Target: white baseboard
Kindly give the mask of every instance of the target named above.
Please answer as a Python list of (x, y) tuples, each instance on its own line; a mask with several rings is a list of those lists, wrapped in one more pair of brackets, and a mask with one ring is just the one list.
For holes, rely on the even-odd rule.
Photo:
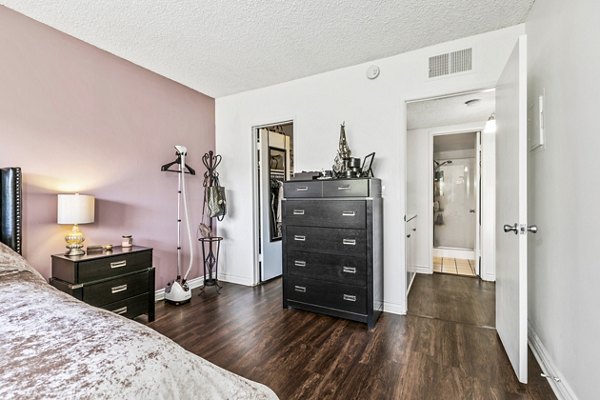
[(219, 273), (218, 276), (219, 281), (221, 281), (240, 285), (249, 286), (256, 286), (252, 278), (250, 277), (236, 275), (224, 273)]
[(481, 279), (485, 281), (494, 282), (496, 281), (496, 277), (495, 274), (481, 274)]
[[(190, 289), (194, 289), (202, 286), (203, 284), (204, 278), (205, 277), (202, 276), (194, 278), (188, 280), (187, 282)], [(159, 301), (164, 300), (165, 296), (165, 288), (162, 288), (155, 291), (155, 302)]]
[(408, 286), (407, 293), (407, 297), (408, 295), (409, 294), (416, 277), (416, 273), (414, 274), (413, 274)]
[(406, 315), (406, 307), (403, 306), (395, 303), (391, 303), (385, 302), (383, 304), (383, 311), (388, 313), (402, 315)]
[(529, 323), (528, 336), (528, 342), (533, 354), (538, 362), (544, 374), (546, 374), (559, 379), (558, 383), (555, 379), (549, 378), (547, 379), (554, 393), (559, 400), (577, 400), (577, 398), (570, 386), (551, 358), (544, 346), (539, 337), (533, 329), (531, 323)]
[(432, 270), (431, 266), (424, 266), (416, 265), (415, 267), (415, 271), (416, 273), (425, 274), (433, 274), (433, 268)]

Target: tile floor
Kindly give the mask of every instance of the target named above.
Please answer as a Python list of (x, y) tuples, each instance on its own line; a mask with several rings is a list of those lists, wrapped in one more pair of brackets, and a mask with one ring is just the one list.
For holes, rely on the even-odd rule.
[(466, 259), (438, 257), (434, 257), (433, 260), (434, 272), (467, 276), (476, 276), (475, 267), (475, 260)]

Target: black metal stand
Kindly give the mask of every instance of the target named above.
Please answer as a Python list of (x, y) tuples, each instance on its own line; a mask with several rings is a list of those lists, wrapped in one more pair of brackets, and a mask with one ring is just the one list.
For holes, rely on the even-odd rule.
[[(202, 245), (202, 249), (204, 268), (204, 284), (201, 290), (201, 294), (207, 286), (215, 286), (218, 294), (222, 288), (218, 281), (218, 267), (220, 243), (223, 239), (222, 237), (207, 237), (198, 239)], [(213, 249), (213, 246), (216, 242), (216, 253)]]
[[(219, 186), (219, 173), (215, 171), (217, 167), (220, 163), (222, 158), (220, 155), (214, 155), (213, 151), (211, 150), (203, 156), (202, 160), (207, 170), (204, 174), (204, 180), (203, 185), (206, 192), (206, 188), (215, 186)], [(213, 222), (212, 218), (209, 218), (209, 227), (212, 231), (213, 226)]]
[[(212, 237), (213, 223), (213, 219), (209, 217), (209, 236), (197, 239), (201, 242), (204, 268), (204, 285), (200, 292), (200, 296), (206, 287), (215, 286), (218, 294), (222, 288), (218, 280), (218, 268), (220, 244), (223, 239), (222, 237)], [(211, 150), (202, 157), (203, 163), (207, 170), (204, 174), (204, 181), (205, 199), (203, 207), (203, 220), (204, 218), (204, 209), (206, 206), (206, 190), (208, 187), (219, 186), (219, 173), (215, 171), (221, 161), (222, 157), (216, 154)]]

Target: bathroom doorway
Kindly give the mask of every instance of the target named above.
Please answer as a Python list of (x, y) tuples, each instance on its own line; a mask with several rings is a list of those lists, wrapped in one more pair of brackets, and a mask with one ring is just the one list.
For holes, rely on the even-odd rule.
[(495, 89), (481, 90), (416, 100), (407, 102), (407, 195), (405, 219), (410, 237), (406, 246), (408, 256), (406, 262), (408, 292), (416, 274), (450, 273), (454, 275), (477, 276), (486, 281), (495, 281), (495, 194), (495, 133), (488, 129), (495, 110)]
[(474, 277), (480, 274), (479, 255), (480, 235), (480, 158), (480, 131), (445, 134), (434, 134), (432, 154), (433, 228), (432, 256), (433, 272)]

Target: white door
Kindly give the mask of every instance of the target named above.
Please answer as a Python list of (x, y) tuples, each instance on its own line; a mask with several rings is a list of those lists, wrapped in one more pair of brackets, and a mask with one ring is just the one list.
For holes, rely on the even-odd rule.
[(272, 204), (271, 187), (269, 169), (269, 131), (266, 129), (259, 129), (259, 152), (260, 162), (259, 166), (260, 214), (260, 251), (259, 255), (260, 269), (260, 281), (266, 281), (282, 274), (282, 244), (281, 240), (271, 241), (271, 212)]
[(520, 382), (527, 383), (527, 228), (527, 57), (526, 36), (521, 36), (506, 65), (497, 85), (496, 96), (496, 161), (497, 165), (496, 186), (496, 216), (499, 229), (496, 236), (496, 261), (497, 265), (496, 298), (496, 329), (515, 372)]

